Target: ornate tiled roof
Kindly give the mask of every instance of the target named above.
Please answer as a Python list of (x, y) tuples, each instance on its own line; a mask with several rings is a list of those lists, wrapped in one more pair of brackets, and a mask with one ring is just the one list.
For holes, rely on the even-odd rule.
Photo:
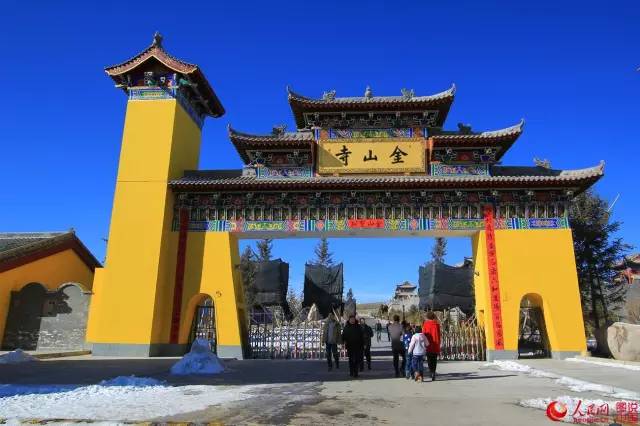
[(67, 232), (13, 232), (11, 233), (0, 233), (0, 254), (4, 253), (4, 252), (42, 241), (61, 236), (67, 234)]
[(360, 97), (336, 97), (334, 92), (326, 92), (322, 98), (317, 99), (306, 97), (296, 93), (288, 86), (287, 88), (289, 101), (292, 102), (323, 106), (328, 105), (349, 105), (353, 104), (366, 105), (382, 105), (386, 106), (391, 104), (410, 105), (414, 107), (418, 105), (423, 106), (442, 102), (443, 101), (452, 101), (456, 90), (455, 83), (450, 88), (444, 91), (432, 95), (420, 96), (413, 95), (413, 91), (403, 91), (407, 93), (400, 96), (373, 96), (370, 87), (365, 91), (365, 95)]
[[(457, 141), (468, 142), (466, 141), (480, 142), (484, 142), (489, 140), (496, 141), (503, 139), (511, 139), (515, 140), (523, 131), (525, 120), (521, 118), (521, 121), (515, 125), (502, 129), (490, 131), (478, 132), (470, 132), (470, 128), (468, 132), (459, 131), (453, 132), (445, 132), (432, 135), (434, 141), (442, 141), (446, 142)], [(462, 129), (465, 126), (459, 125)]]
[(312, 130), (305, 131), (289, 132), (285, 132), (283, 127), (274, 127), (274, 131), (270, 134), (266, 135), (258, 135), (238, 132), (229, 125), (227, 126), (229, 137), (245, 164), (250, 162), (250, 157), (246, 150), (269, 150), (278, 149), (289, 150), (294, 149), (299, 150), (303, 150), (311, 152), (314, 139)]
[[(170, 70), (176, 73), (184, 75), (190, 82), (194, 83), (194, 88), (204, 100), (206, 105), (205, 109), (205, 113), (214, 117), (221, 117), (225, 112), (223, 106), (204, 75), (198, 66), (178, 59), (174, 57), (165, 51), (162, 46), (162, 36), (156, 32), (152, 44), (139, 54), (121, 63), (104, 68), (106, 73), (119, 85), (122, 85), (123, 77), (148, 61), (155, 59)], [(126, 90), (127, 86), (122, 88)]]
[(183, 178), (173, 180), (168, 184), (176, 191), (231, 190), (260, 189), (266, 190), (325, 189), (349, 188), (364, 189), (403, 189), (408, 188), (419, 189), (456, 188), (474, 188), (551, 187), (559, 188), (566, 187), (586, 188), (604, 175), (604, 162), (599, 165), (589, 168), (574, 170), (553, 170), (540, 167), (515, 167), (493, 166), (491, 176), (476, 175), (472, 176), (452, 177), (421, 175), (408, 176), (386, 175), (354, 176), (330, 176), (287, 179), (260, 179), (250, 176), (242, 176), (242, 171), (238, 170), (235, 174), (225, 171), (226, 176), (222, 177), (215, 171), (205, 171), (187, 172)]
[(432, 95), (422, 96), (415, 96), (413, 90), (402, 89), (402, 96), (374, 96), (369, 86), (365, 91), (364, 96), (358, 97), (335, 97), (335, 91), (325, 92), (322, 98), (315, 99), (303, 96), (294, 92), (291, 88), (287, 87), (289, 102), (295, 117), (297, 126), (301, 128), (307, 127), (304, 117), (304, 113), (325, 112), (358, 111), (367, 112), (417, 112), (429, 110), (435, 110), (439, 111), (438, 125), (442, 125), (453, 101), (456, 89), (454, 83), (449, 89)]
[(264, 135), (259, 135), (240, 132), (228, 125), (228, 134), (232, 142), (237, 145), (265, 146), (274, 145), (282, 146), (283, 145), (299, 145), (300, 142), (306, 143), (314, 140), (314, 136), (312, 130), (305, 130), (293, 132), (279, 132), (275, 131), (270, 134)]
[(8, 270), (67, 249), (73, 249), (89, 268), (94, 269), (101, 265), (98, 261), (77, 237), (74, 230), (63, 232), (22, 232), (0, 233), (0, 272)]

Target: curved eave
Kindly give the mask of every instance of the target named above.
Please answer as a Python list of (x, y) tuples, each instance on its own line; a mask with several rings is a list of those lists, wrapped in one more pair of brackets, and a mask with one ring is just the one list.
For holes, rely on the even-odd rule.
[[(105, 68), (105, 72), (118, 84), (122, 84), (121, 77), (141, 66), (148, 61), (154, 59), (172, 71), (186, 76), (195, 83), (201, 95), (206, 102), (206, 106), (203, 108), (205, 113), (213, 117), (219, 117), (225, 114), (225, 110), (216, 94), (201, 70), (197, 65), (182, 61), (172, 56), (159, 46), (154, 44), (149, 47), (139, 54), (122, 63), (110, 66)], [(128, 89), (123, 87), (125, 91)]]
[(121, 63), (111, 66), (105, 67), (105, 72), (112, 77), (125, 74), (133, 70), (148, 60), (154, 58), (171, 70), (178, 73), (186, 74), (190, 74), (194, 72), (198, 69), (197, 65), (185, 62), (178, 59), (169, 54), (158, 45), (151, 45), (141, 53)]
[(497, 154), (496, 160), (499, 160), (521, 135), (523, 131), (525, 122), (523, 118), (519, 123), (513, 126), (498, 130), (490, 131), (474, 134), (443, 134), (430, 136), (434, 144), (434, 148), (457, 147), (467, 147), (471, 148), (478, 147), (486, 147), (497, 146), (501, 147)]
[(241, 177), (226, 179), (184, 178), (171, 181), (169, 185), (175, 192), (234, 190), (324, 190), (351, 189), (375, 190), (386, 189), (462, 189), (466, 188), (479, 189), (524, 188), (575, 188), (581, 191), (586, 189), (603, 176), (603, 165), (592, 168), (562, 172), (559, 176), (485, 176), (463, 177), (405, 176), (375, 176), (359, 177), (355, 176), (300, 178), (302, 179), (258, 179), (251, 177)]
[(437, 118), (439, 122), (443, 123), (454, 99), (456, 88), (454, 83), (449, 89), (433, 95), (423, 96), (416, 96), (409, 98), (401, 96), (374, 96), (370, 98), (362, 97), (337, 97), (332, 100), (308, 98), (295, 92), (287, 85), (288, 100), (296, 121), (297, 126), (301, 128), (305, 126), (303, 114), (314, 112), (351, 111), (417, 111), (435, 107), (440, 110), (442, 117)]
[(476, 144), (479, 143), (490, 143), (513, 142), (522, 134), (525, 122), (523, 118), (520, 122), (513, 126), (502, 129), (472, 134), (437, 134), (432, 136), (433, 141), (440, 144), (445, 143), (465, 144), (470, 143)]
[(241, 157), (245, 163), (249, 163), (250, 159), (246, 151), (251, 150), (265, 149), (272, 150), (291, 150), (296, 149), (312, 151), (313, 135), (309, 134), (309, 136), (286, 134), (282, 136), (276, 135), (257, 135), (240, 132), (228, 125), (227, 128), (229, 138)]

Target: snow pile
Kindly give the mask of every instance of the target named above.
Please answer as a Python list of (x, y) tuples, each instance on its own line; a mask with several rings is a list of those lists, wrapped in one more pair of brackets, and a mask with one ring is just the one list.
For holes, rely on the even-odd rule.
[(21, 363), (38, 361), (38, 359), (28, 354), (21, 349), (17, 349), (0, 356), (0, 364), (17, 364)]
[(617, 398), (640, 400), (640, 394), (624, 389), (580, 380), (565, 376), (561, 376), (550, 372), (533, 368), (529, 366), (518, 363), (514, 361), (507, 361), (497, 360), (484, 365), (488, 367), (496, 367), (501, 370), (517, 372), (526, 374), (532, 377), (554, 379), (557, 384), (564, 386), (575, 392), (594, 392), (606, 396)]
[(100, 386), (126, 386), (137, 387), (158, 386), (164, 386), (166, 382), (155, 379), (147, 377), (137, 377), (132, 375), (130, 376), (119, 376), (108, 380), (104, 380), (99, 383)]
[(501, 370), (508, 371), (518, 372), (522, 373), (527, 374), (533, 377), (548, 378), (557, 378), (560, 376), (541, 370), (535, 369), (529, 366), (512, 361), (504, 360), (497, 360), (490, 363), (486, 363), (485, 366), (490, 367), (496, 367)]
[(586, 363), (591, 364), (602, 366), (617, 368), (621, 368), (634, 371), (640, 371), (640, 365), (627, 364), (623, 364), (619, 362), (610, 362), (591, 360), (576, 358), (566, 358), (565, 361)]
[(109, 386), (91, 385), (64, 392), (41, 394), (18, 395), (0, 398), (0, 419), (16, 419), (22, 421), (33, 419), (44, 421), (54, 419), (110, 421), (114, 422), (127, 421), (146, 421), (179, 414), (203, 410), (214, 405), (224, 404), (250, 398), (252, 392), (261, 386), (213, 386), (195, 385), (178, 387), (166, 386)]
[(196, 339), (193, 343), (190, 352), (179, 361), (171, 367), (171, 374), (176, 375), (198, 375), (217, 374), (224, 371), (224, 367), (219, 358), (211, 351), (208, 340), (203, 339)]

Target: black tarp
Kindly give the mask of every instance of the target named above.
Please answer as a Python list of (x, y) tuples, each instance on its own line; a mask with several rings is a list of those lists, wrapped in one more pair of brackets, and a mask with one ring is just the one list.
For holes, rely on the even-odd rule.
[(275, 306), (280, 306), (288, 312), (288, 305), (286, 299), (288, 289), (289, 275), (289, 264), (279, 259), (268, 261), (254, 262), (255, 271), (254, 280), (254, 293), (253, 298), (254, 305), (266, 307)]
[(321, 316), (325, 318), (333, 308), (340, 313), (342, 309), (343, 299), (343, 264), (341, 263), (331, 267), (327, 267), (319, 265), (305, 264), (304, 296), (303, 301), (303, 307), (310, 307), (315, 303)]
[(471, 262), (466, 262), (461, 266), (450, 266), (438, 261), (431, 261), (427, 265), (419, 267), (419, 291), (420, 309), (440, 310), (452, 308), (458, 306), (464, 313), (469, 313), (474, 309), (473, 282), (473, 266)]

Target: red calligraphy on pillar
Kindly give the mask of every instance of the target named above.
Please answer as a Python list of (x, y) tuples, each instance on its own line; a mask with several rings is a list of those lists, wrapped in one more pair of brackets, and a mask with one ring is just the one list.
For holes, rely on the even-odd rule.
[(172, 311), (170, 337), (170, 343), (174, 344), (178, 343), (179, 337), (184, 280), (186, 257), (186, 251), (188, 230), (189, 218), (189, 211), (181, 208), (179, 220), (179, 233), (177, 253), (175, 280)]
[(490, 294), (490, 299), (495, 349), (500, 350), (504, 350), (503, 331), (501, 309), (498, 267), (497, 264), (497, 255), (495, 238), (494, 211), (491, 205), (484, 206), (484, 214), (486, 245), (488, 273), (488, 277)]

